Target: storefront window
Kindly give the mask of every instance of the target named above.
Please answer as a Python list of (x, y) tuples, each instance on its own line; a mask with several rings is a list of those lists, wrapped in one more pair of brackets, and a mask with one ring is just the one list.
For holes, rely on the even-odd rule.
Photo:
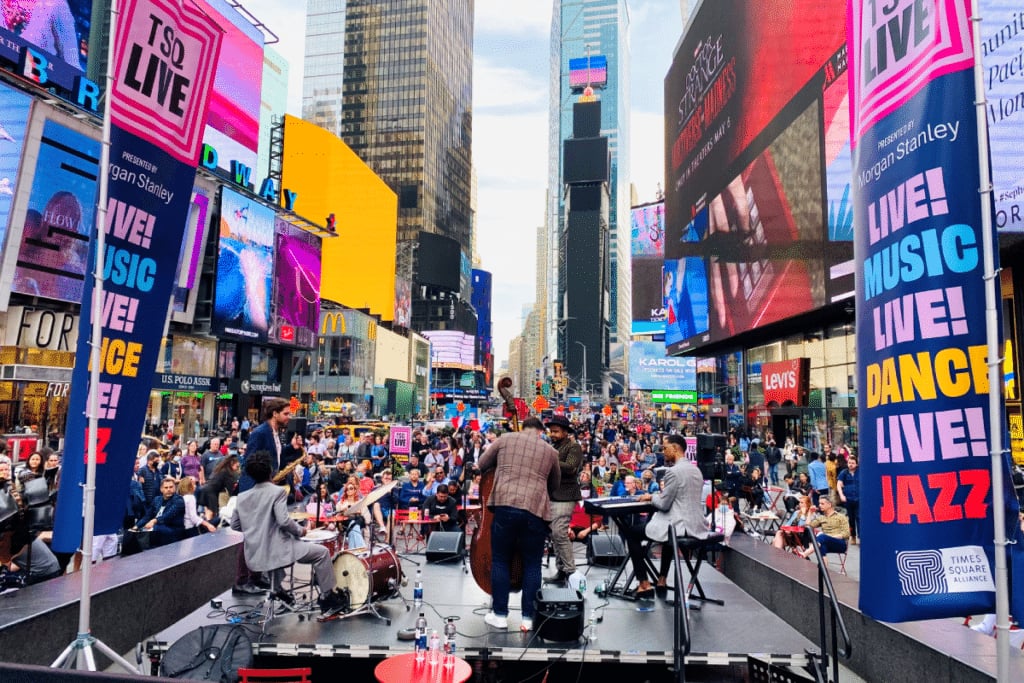
[(252, 349), (252, 362), (250, 375), (253, 380), (267, 382), (276, 382), (280, 381), (280, 351), (278, 350), (265, 347), (254, 346)]
[(230, 342), (221, 342), (219, 349), (218, 360), (218, 376), (222, 378), (238, 378), (238, 368), (236, 360), (237, 348), (237, 344)]

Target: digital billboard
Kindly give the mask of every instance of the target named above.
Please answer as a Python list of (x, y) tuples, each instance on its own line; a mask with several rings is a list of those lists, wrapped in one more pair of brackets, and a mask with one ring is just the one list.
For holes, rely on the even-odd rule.
[(0, 85), (0, 253), (5, 241), (13, 196), (19, 172), (32, 98), (7, 86)]
[(417, 264), (414, 279), (416, 284), (434, 286), (458, 292), (461, 287), (462, 259), (461, 248), (456, 240), (440, 235), (421, 231), (418, 236), (418, 245), (416, 259)]
[(631, 391), (671, 390), (676, 391), (696, 391), (696, 357), (666, 356), (664, 344), (658, 342), (631, 342), (629, 361), (629, 387)]
[[(321, 298), (355, 308), (366, 309), (384, 321), (393, 321), (398, 314), (405, 314), (405, 327), (409, 327), (410, 307), (397, 305), (402, 294), (411, 295), (411, 288), (396, 282), (397, 195), (339, 137), (314, 124), (286, 114), (284, 118), (284, 134), (287, 141), (282, 164), (282, 186), (296, 192), (295, 212), (315, 223), (326, 223), (328, 216), (336, 217), (337, 238), (324, 239), (322, 246), (322, 263), (345, 263), (345, 268), (323, 268), (321, 276)], [(459, 274), (456, 269), (454, 276), (457, 283)], [(411, 302), (411, 296), (402, 303)]]
[[(220, 54), (203, 137), (203, 141), (217, 150), (218, 168), (231, 172), (231, 161), (239, 161), (250, 169), (256, 168), (259, 143), (259, 117), (260, 113), (264, 38), (263, 33), (224, 0), (193, 0), (200, 8), (215, 19), (224, 32)], [(242, 184), (257, 182), (255, 177)]]
[(661, 334), (665, 331), (666, 310), (664, 304), (663, 272), (664, 258), (664, 202), (658, 202), (631, 208), (631, 215), (632, 316), (631, 334), (636, 335)]
[(396, 277), (395, 282), (394, 317), (394, 321), (395, 325), (407, 328), (411, 326), (412, 298), (412, 288), (410, 280), (406, 278)]
[(11, 292), (75, 303), (81, 302), (88, 261), (89, 244), (95, 221), (97, 179), (99, 168), (100, 142), (47, 118), (43, 123), (32, 186), (27, 207)]
[(569, 59), (569, 87), (575, 91), (581, 91), (588, 85), (595, 88), (604, 88), (607, 83), (607, 58), (603, 55), (593, 55), (585, 57)]
[(313, 348), (316, 344), (320, 315), (321, 238), (317, 236), (293, 226), (281, 219), (277, 219), (275, 229), (275, 286), (273, 315), (272, 338), (279, 343), (305, 348)]
[(982, 49), (987, 105), (990, 154), (995, 205), (994, 223), (1001, 232), (1024, 232), (1024, 149), (1020, 144), (1024, 128), (1024, 25), (1019, 0), (981, 0), (981, 12), (984, 19), (980, 24), (982, 33)]
[(852, 296), (852, 213), (849, 202), (848, 88), (846, 82), (845, 9), (842, 3), (796, 0), (762, 3), (723, 0), (701, 4), (665, 78), (666, 149), (665, 246), (666, 347), (670, 353), (682, 353)]
[(53, 58), (45, 67), (47, 81), (69, 91), (75, 88), (74, 80), (86, 72), (93, 0), (0, 0), (0, 59), (17, 69), (23, 48), (29, 47)]
[(219, 252), (216, 273), (216, 284), (212, 325), (215, 332), (255, 342), (266, 342), (269, 338), (271, 322), (272, 269), (275, 234), (275, 212), (262, 204), (224, 187), (221, 196), (219, 238)]
[(185, 233), (179, 253), (177, 272), (173, 287), (171, 305), (172, 319), (178, 322), (191, 323), (193, 318), (195, 304), (198, 291), (197, 285), (206, 242), (211, 211), (211, 198), (213, 191), (197, 184), (193, 189)]
[(431, 345), (431, 361), (432, 365), (447, 364), (453, 364), (474, 367), (475, 351), (475, 342), (474, 337), (458, 331), (444, 330), (433, 330), (420, 333), (429, 340)]

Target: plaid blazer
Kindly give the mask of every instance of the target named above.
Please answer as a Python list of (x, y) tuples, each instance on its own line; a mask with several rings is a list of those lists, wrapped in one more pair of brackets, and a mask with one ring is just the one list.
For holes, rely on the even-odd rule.
[(487, 504), (489, 508), (506, 506), (525, 510), (545, 520), (551, 519), (549, 503), (550, 494), (558, 488), (560, 483), (560, 471), (557, 451), (532, 430), (504, 434), (488, 447), (477, 463), (482, 473), (496, 468), (494, 487)]

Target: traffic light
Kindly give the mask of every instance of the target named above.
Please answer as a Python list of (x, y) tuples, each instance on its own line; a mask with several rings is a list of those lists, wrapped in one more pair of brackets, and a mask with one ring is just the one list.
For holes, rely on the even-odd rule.
[(542, 383), (540, 380), (536, 380), (538, 381), (535, 381), (535, 395), (537, 396), (541, 396), (542, 394)]

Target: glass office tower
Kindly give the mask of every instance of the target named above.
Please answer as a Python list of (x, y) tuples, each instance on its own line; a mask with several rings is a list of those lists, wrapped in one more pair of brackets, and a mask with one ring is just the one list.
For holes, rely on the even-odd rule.
[[(549, 131), (549, 191), (548, 208), (549, 244), (558, 244), (565, 227), (564, 189), (562, 185), (562, 141), (572, 136), (573, 103), (580, 97), (571, 92), (569, 81), (569, 60), (603, 54), (607, 59), (607, 86), (596, 93), (601, 101), (601, 134), (608, 137), (611, 158), (610, 181), (610, 253), (611, 257), (610, 298), (610, 340), (612, 344), (628, 342), (630, 331), (630, 303), (629, 142), (629, 12), (626, 0), (554, 0), (550, 46)], [(559, 290), (559, 259), (551, 258), (548, 267), (548, 314), (547, 347), (564, 356), (565, 350), (559, 348), (559, 321), (572, 316), (572, 312), (562, 310), (566, 292)]]

